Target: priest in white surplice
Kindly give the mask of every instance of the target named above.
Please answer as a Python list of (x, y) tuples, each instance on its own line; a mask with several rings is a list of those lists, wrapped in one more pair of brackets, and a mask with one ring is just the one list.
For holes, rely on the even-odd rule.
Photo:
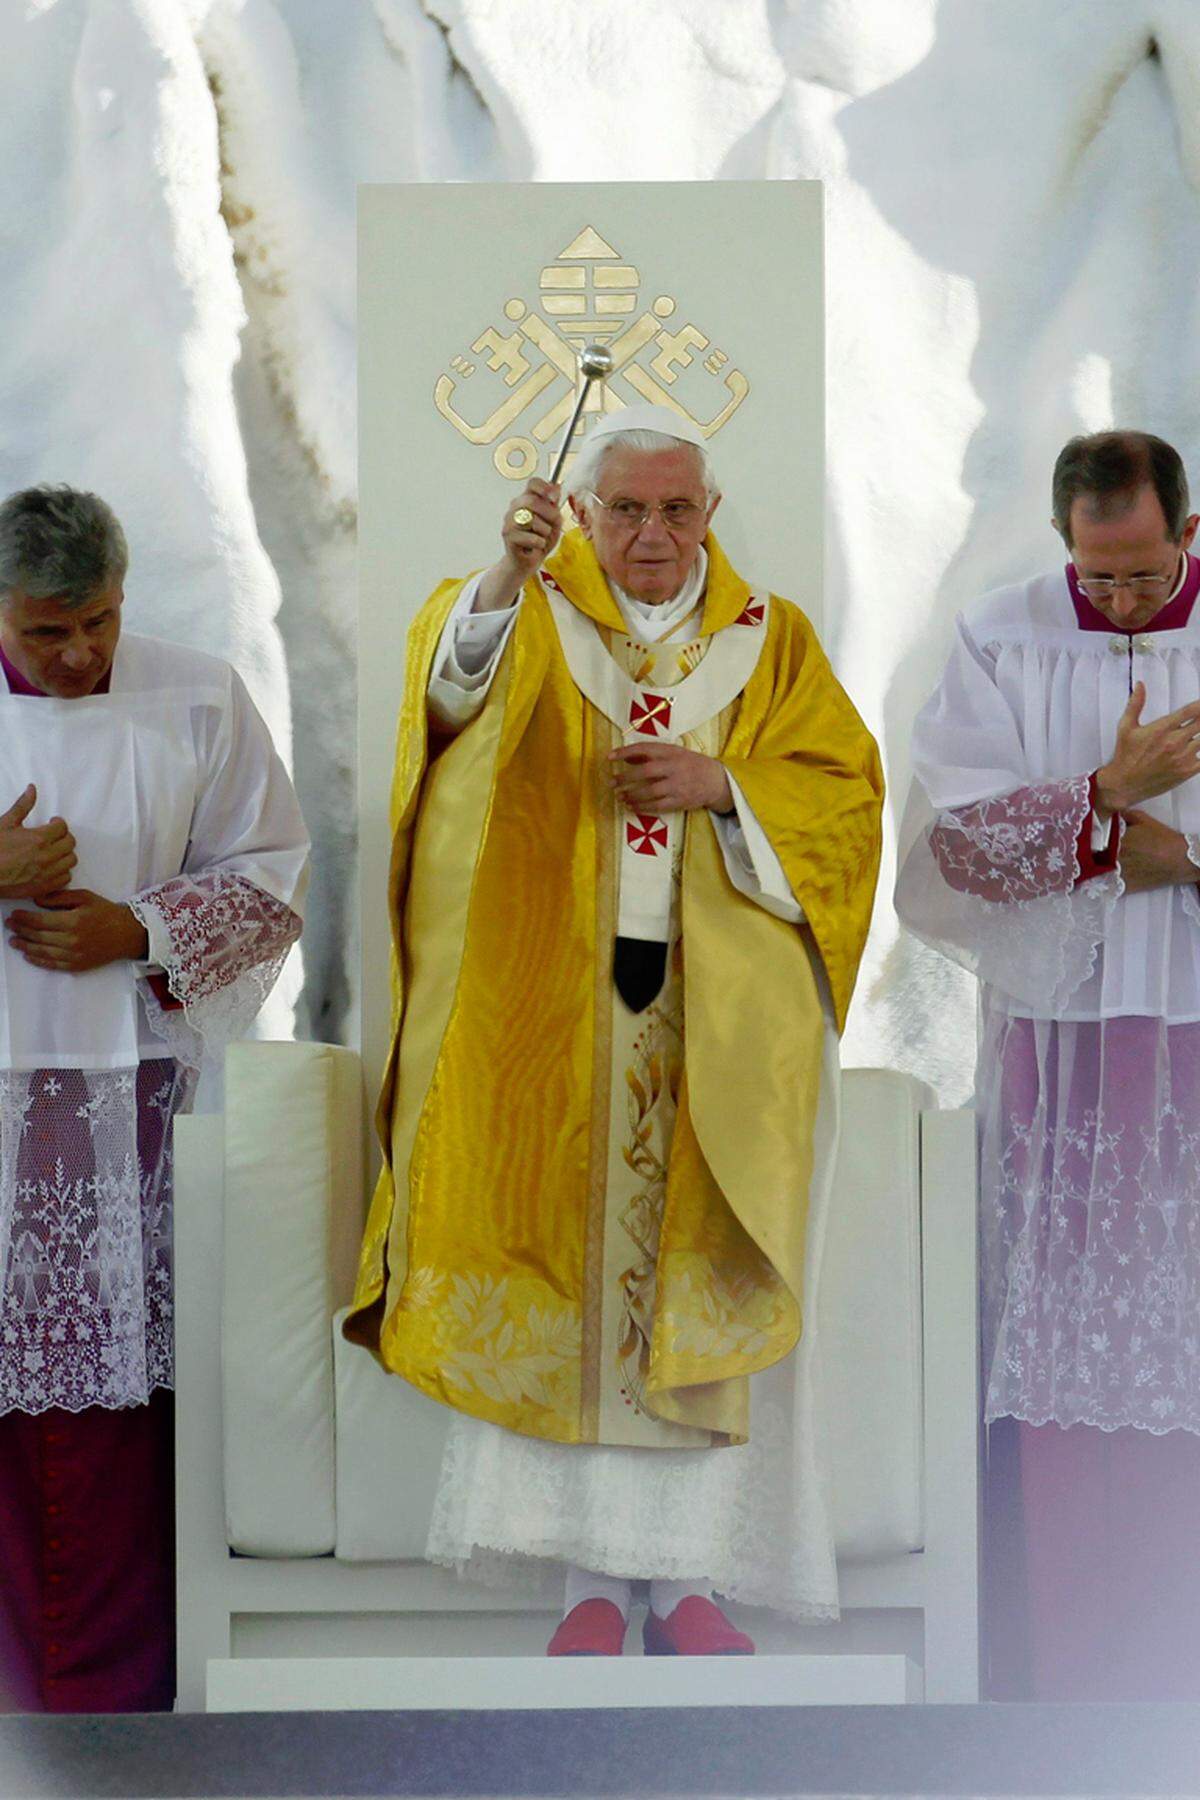
[(0, 797), (13, 803), (0, 819), (0, 1500), (0, 1702), (7, 1710), (169, 1711), (174, 1695), (171, 1179), (171, 1120), (189, 1102), (202, 1061), (249, 1028), (299, 931), (309, 845), (292, 786), (240, 678), (219, 658), (120, 629), (128, 550), (118, 520), (96, 495), (47, 486), (11, 495), (0, 507)]
[(753, 1647), (714, 1604), (713, 1592), (811, 1618), (835, 1612), (836, 1578), (812, 1414), (814, 1307), (837, 1103), (836, 1041), (871, 913), (881, 788), (876, 751), (798, 609), (741, 581), (708, 528), (719, 498), (699, 432), (670, 409), (637, 405), (593, 423), (569, 481), (577, 526), (560, 545), (559, 492), (533, 480), (504, 517), (504, 556), (482, 575), (439, 588), (414, 626), (394, 804), (393, 900), (403, 992), (380, 1120), (389, 1161), (369, 1220), (351, 1330), (397, 1372), (454, 1408), (428, 1545), (429, 1557), (480, 1577), (560, 1594), (567, 1564), (565, 1612), (550, 1654), (618, 1653), (636, 1578), (651, 1581), (644, 1643), (651, 1654), (746, 1653)]
[(990, 1693), (998, 1699), (1200, 1698), (1200, 1566), (1194, 1552), (1195, 1497), (1200, 1491), (1200, 783), (1200, 564), (1188, 551), (1197, 528), (1179, 455), (1160, 439), (1131, 431), (1071, 440), (1053, 472), (1053, 518), (1072, 558), (1066, 568), (989, 594), (961, 615), (946, 672), (914, 728), (915, 782), (904, 829), (896, 908), (913, 931), (979, 975), (982, 1014), (976, 1098), (981, 1134), (983, 1368), (989, 1429), (987, 1590)]

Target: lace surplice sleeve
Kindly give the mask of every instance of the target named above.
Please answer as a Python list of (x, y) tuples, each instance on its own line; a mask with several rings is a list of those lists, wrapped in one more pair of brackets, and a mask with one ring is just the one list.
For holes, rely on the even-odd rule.
[(959, 635), (942, 682), (918, 717), (914, 731), (914, 779), (903, 824), (895, 907), (911, 931), (1014, 999), (1041, 1008), (1060, 1009), (1091, 972), (1112, 910), (1123, 890), (1118, 861), (1120, 823), (1093, 837), (1093, 781), (1088, 771), (1058, 779), (1032, 780), (1017, 719), (995, 680), (992, 663), (960, 620)]
[(1112, 820), (1098, 833), (1094, 820), (1094, 777), (1082, 777), (1030, 786), (976, 804), (940, 812), (929, 830), (930, 848), (944, 880), (958, 892), (1005, 904), (1067, 892), (1112, 870), (1116, 862), (1120, 821)]
[(264, 724), (239, 678), (233, 673), (229, 703), (219, 717), (206, 715), (202, 779), (183, 868), (174, 876), (135, 895), (128, 903), (148, 934), (149, 954), (138, 980), (151, 1025), (177, 1059), (192, 1068), (246, 1033), (274, 984), (292, 945), (299, 938), (308, 876), (309, 839), (292, 785)]

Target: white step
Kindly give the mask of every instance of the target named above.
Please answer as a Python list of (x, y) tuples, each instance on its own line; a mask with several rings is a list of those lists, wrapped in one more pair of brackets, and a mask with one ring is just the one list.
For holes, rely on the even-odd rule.
[(207, 1711), (216, 1712), (315, 1710), (547, 1709), (714, 1706), (791, 1706), (845, 1704), (902, 1704), (922, 1699), (922, 1671), (903, 1655), (844, 1655), (664, 1658), (438, 1657), (323, 1657), (210, 1659), (207, 1665)]

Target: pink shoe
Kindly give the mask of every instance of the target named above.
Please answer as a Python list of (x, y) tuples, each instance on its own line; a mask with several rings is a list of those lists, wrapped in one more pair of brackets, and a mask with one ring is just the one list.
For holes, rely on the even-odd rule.
[(753, 1655), (756, 1647), (747, 1635), (737, 1630), (713, 1600), (693, 1594), (682, 1600), (664, 1621), (652, 1611), (648, 1612), (643, 1628), (643, 1644), (646, 1655)]
[(558, 1625), (547, 1647), (547, 1656), (598, 1656), (622, 1654), (626, 1624), (619, 1608), (611, 1601), (601, 1598), (591, 1598), (578, 1603)]

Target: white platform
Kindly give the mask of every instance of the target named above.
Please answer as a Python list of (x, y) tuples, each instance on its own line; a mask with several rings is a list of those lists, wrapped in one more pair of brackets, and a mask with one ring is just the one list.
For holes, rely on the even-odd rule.
[(900, 1655), (848, 1655), (673, 1658), (548, 1658), (540, 1657), (237, 1658), (208, 1660), (206, 1709), (211, 1712), (346, 1710), (428, 1710), (630, 1708), (860, 1704), (901, 1704), (922, 1699), (921, 1671), (911, 1659)]
[[(230, 1050), (226, 1116), (180, 1118), (176, 1128), (177, 1537), (179, 1564), (179, 1707), (204, 1708), (211, 1662), (250, 1664), (234, 1697), (231, 1675), (211, 1690), (214, 1706), (329, 1706), (377, 1660), (394, 1664), (377, 1706), (547, 1704), (545, 1648), (555, 1609), (464, 1581), (422, 1560), (447, 1413), (342, 1340), (335, 1318), (351, 1283), (361, 1224), (362, 1071), (356, 1055), (334, 1045), (245, 1043)], [(921, 1084), (893, 1071), (847, 1070), (843, 1084), (843, 1133), (822, 1283), (823, 1382), (816, 1400), (828, 1453), (842, 1620), (809, 1625), (762, 1612), (736, 1620), (761, 1646), (755, 1669), (784, 1658), (785, 1693), (721, 1664), (722, 1693), (746, 1680), (748, 1703), (913, 1698), (903, 1659), (922, 1667), (927, 1702), (974, 1702), (978, 1697), (977, 1572), (978, 1427), (975, 1228), (976, 1146), (973, 1114), (932, 1110)], [(529, 1662), (532, 1699), (506, 1701), (478, 1668), (452, 1693), (453, 1663)], [(600, 1704), (670, 1704), (663, 1674), (642, 1700), (643, 1677), (617, 1674), (638, 1691)], [(865, 1655), (884, 1688), (854, 1686)], [(433, 1690), (420, 1687), (423, 1665), (433, 1665)], [(300, 1698), (301, 1662), (314, 1670)]]

